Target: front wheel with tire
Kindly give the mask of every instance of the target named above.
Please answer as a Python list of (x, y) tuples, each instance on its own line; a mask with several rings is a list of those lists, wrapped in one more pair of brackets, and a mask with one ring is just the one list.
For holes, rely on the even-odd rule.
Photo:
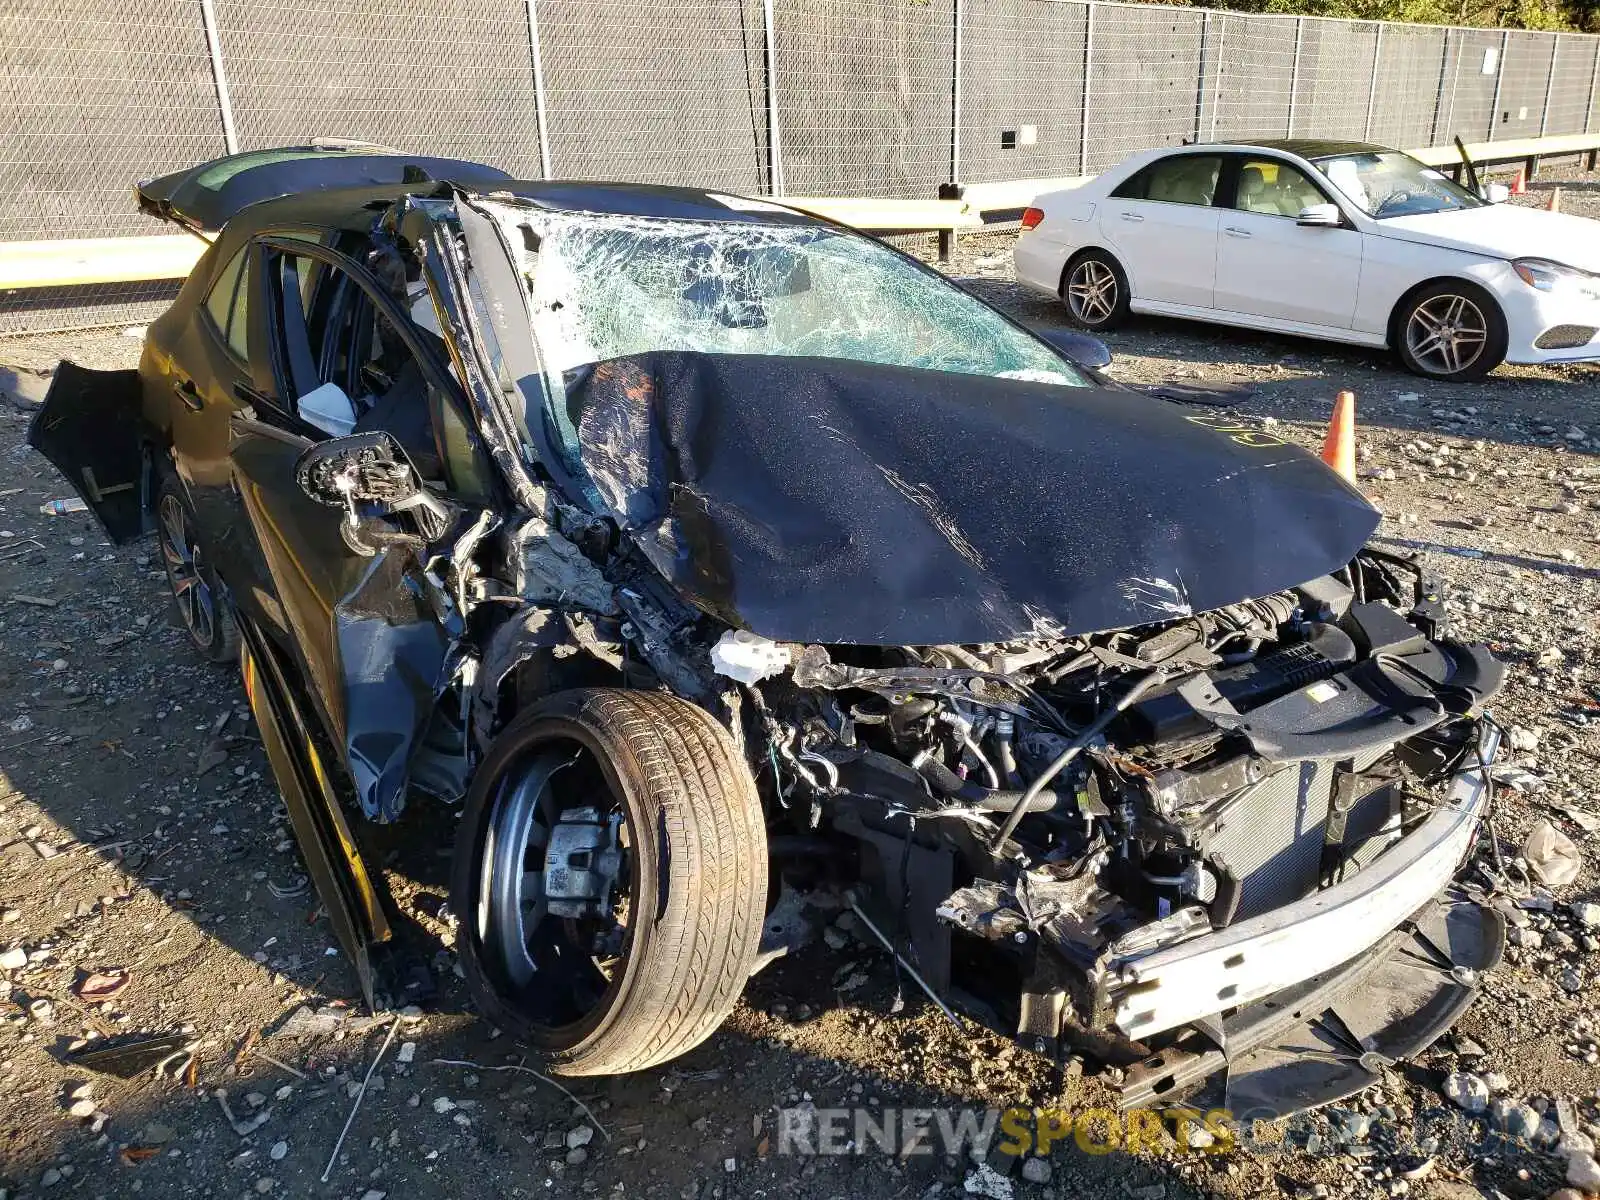
[(729, 733), (701, 708), (660, 692), (589, 688), (555, 693), (518, 715), (494, 741), (473, 779), (457, 835), (452, 882), (461, 967), (486, 1019), (529, 1043), (562, 1075), (602, 1075), (642, 1070), (681, 1055), (708, 1037), (733, 1009), (754, 964), (764, 918), (768, 873), (765, 828), (753, 777)]
[(206, 559), (199, 541), (193, 511), (178, 479), (168, 474), (161, 481), (157, 495), (157, 539), (179, 620), (195, 649), (212, 662), (232, 663), (238, 656), (238, 633), (230, 603), (222, 586)]
[(1130, 293), (1125, 272), (1115, 258), (1103, 251), (1093, 250), (1081, 253), (1069, 262), (1063, 274), (1061, 294), (1071, 320), (1080, 327), (1095, 331), (1109, 330), (1122, 324), (1129, 314)]
[(1493, 298), (1479, 287), (1464, 281), (1446, 280), (1426, 286), (1405, 300), (1395, 314), (1392, 341), (1401, 363), (1413, 373), (1430, 378), (1455, 382), (1479, 381), (1504, 360), (1509, 339), (1504, 318)]

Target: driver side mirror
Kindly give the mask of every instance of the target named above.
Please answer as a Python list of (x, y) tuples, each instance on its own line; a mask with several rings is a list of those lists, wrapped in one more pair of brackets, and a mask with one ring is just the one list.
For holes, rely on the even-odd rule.
[(1486, 202), (1492, 205), (1505, 203), (1509, 200), (1511, 193), (1509, 187), (1502, 183), (1489, 183), (1484, 187), (1483, 198)]
[(1301, 210), (1297, 218), (1297, 224), (1306, 227), (1319, 227), (1323, 228), (1338, 227), (1343, 224), (1343, 218), (1339, 207), (1332, 203), (1324, 203), (1309, 206)]
[(1074, 364), (1091, 371), (1099, 371), (1110, 365), (1113, 355), (1103, 342), (1087, 334), (1063, 328), (1039, 330), (1038, 335), (1064, 357)]
[[(442, 538), (453, 523), (450, 506), (427, 490), (420, 475), (402, 446), (387, 432), (377, 431), (334, 438), (315, 444), (302, 453), (295, 465), (295, 480), (302, 492), (315, 502), (345, 512), (341, 532), (347, 545), (357, 553), (370, 558), (383, 546), (410, 543), (419, 547)], [(417, 534), (406, 533), (387, 526), (387, 519), (408, 512), (416, 522)]]

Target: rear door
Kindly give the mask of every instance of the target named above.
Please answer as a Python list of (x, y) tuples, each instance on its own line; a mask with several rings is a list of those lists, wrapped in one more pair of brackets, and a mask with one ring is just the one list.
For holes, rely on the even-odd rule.
[(1141, 300), (1206, 308), (1213, 304), (1219, 213), (1214, 206), (1224, 157), (1220, 154), (1184, 153), (1164, 157), (1144, 167), (1116, 188), (1103, 205), (1100, 229), (1126, 271), (1135, 302)]
[(1316, 204), (1339, 204), (1332, 191), (1296, 165), (1271, 154), (1233, 155), (1226, 190), (1228, 207), (1222, 210), (1221, 235), (1218, 241), (1214, 306), (1221, 311), (1347, 330), (1352, 325), (1362, 265), (1363, 235), (1352, 226), (1316, 227), (1297, 225), (1299, 212)]
[(172, 450), (172, 468), (184, 485), (205, 546), (220, 562), (238, 552), (234, 545), (244, 531), (238, 527), (228, 457), (231, 421), (242, 404), (240, 389), (250, 383), (250, 300), (255, 287), (248, 244), (238, 238), (225, 238), (217, 243), (198, 269), (211, 273), (202, 297), (192, 306), (172, 310), (150, 326), (142, 366), (148, 403)]

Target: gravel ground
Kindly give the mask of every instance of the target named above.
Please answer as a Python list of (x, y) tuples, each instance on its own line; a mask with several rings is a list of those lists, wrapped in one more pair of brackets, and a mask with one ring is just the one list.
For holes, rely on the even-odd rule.
[[(453, 967), (444, 879), (450, 815), (420, 807), (372, 843), (409, 935), (430, 955), (441, 993), (425, 1014), (368, 1021), (314, 897), (304, 889), (297, 857), (234, 671), (197, 663), (170, 619), (162, 574), (149, 545), (113, 549), (86, 518), (41, 516), (39, 504), (65, 493), (59, 476), (23, 443), (29, 402), (13, 398), (0, 413), (0, 953), (0, 1196), (444, 1196), (937, 1197), (985, 1186), (971, 1162), (936, 1155), (801, 1158), (777, 1154), (776, 1109), (791, 1106), (1104, 1105), (1108, 1080), (1060, 1076), (997, 1036), (959, 1034), (914, 993), (896, 1013), (890, 962), (847, 929), (756, 978), (727, 1027), (681, 1062), (621, 1079), (568, 1081), (605, 1131), (596, 1135), (580, 1106), (520, 1066), (519, 1049), (475, 1019)], [(1361, 485), (1385, 513), (1379, 544), (1423, 549), (1449, 585), (1466, 637), (1488, 641), (1514, 670), (1496, 707), (1530, 791), (1504, 789), (1496, 831), (1510, 867), (1501, 893), (1517, 942), (1455, 1034), (1348, 1105), (1295, 1125), (1286, 1144), (1217, 1154), (1057, 1154), (1006, 1181), (1019, 1196), (1124, 1195), (1136, 1200), (1189, 1196), (1545, 1196), (1563, 1184), (1567, 1150), (1600, 1132), (1600, 1008), (1594, 996), (1600, 957), (1595, 860), (1600, 853), (1600, 603), (1600, 370), (1501, 368), (1485, 385), (1441, 386), (1403, 374), (1381, 353), (1175, 322), (1143, 320), (1110, 337), (1118, 378), (1249, 384), (1255, 393), (1230, 412), (1314, 446), (1339, 388), (1358, 392)], [(0, 341), (12, 393), (27, 394), (63, 355), (95, 367), (131, 364), (139, 342), (112, 331)], [(125, 1081), (72, 1066), (71, 1053), (100, 1037), (183, 1032), (196, 1044), (192, 1068)], [(965, 241), (950, 271), (1033, 325), (1060, 324), (1060, 307), (1010, 284), (1009, 239), (994, 234)], [(1569, 836), (1585, 860), (1576, 882), (1550, 890), (1529, 886), (1516, 861), (1527, 833), (1544, 820)], [(1455, 1071), (1496, 1092), (1493, 1117), (1468, 1117), (1441, 1093)], [(401, 1023), (324, 1184), (323, 1175), (357, 1089), (397, 1018)], [(1565, 209), (1600, 217), (1600, 179), (1565, 180)], [(317, 1030), (279, 1032), (303, 1006)]]

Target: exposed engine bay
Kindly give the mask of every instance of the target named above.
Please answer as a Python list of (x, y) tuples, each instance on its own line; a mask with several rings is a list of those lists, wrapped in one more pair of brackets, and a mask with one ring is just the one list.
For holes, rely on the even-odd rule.
[[(1471, 998), (1476, 973), (1497, 962), (1503, 936), (1495, 915), (1452, 894), (1436, 906), (1432, 896), (1459, 865), (1460, 853), (1422, 893), (1429, 910), (1369, 908), (1361, 918), (1361, 955), (1255, 982), (1234, 995), (1192, 996), (1174, 1009), (1142, 1011), (1137, 964), (1349, 888), (1438, 812), (1456, 809), (1460, 779), (1493, 757), (1493, 733), (1475, 714), (1500, 687), (1504, 668), (1482, 647), (1451, 642), (1437, 586), (1411, 559), (1367, 548), (1342, 570), (1258, 599), (1121, 631), (993, 643), (894, 648), (778, 642), (725, 627), (664, 593), (625, 548), (607, 562), (617, 606), (605, 615), (606, 580), (591, 557), (610, 541), (603, 523), (560, 505), (513, 557), (520, 593), (545, 602), (582, 597), (588, 614), (532, 609), (500, 626), (484, 666), (480, 734), (497, 728), (487, 697), (550, 688), (550, 672), (569, 682), (622, 677), (632, 686), (665, 686), (715, 711), (740, 741), (767, 808), (769, 848), (788, 888), (859, 895), (888, 944), (936, 1000), (950, 1003), (1046, 1055), (1128, 1067), (1128, 1104), (1181, 1098), (1229, 1063), (1245, 1079), (1243, 1053), (1286, 1033), (1259, 1020), (1292, 983), (1321, 1004), (1420, 951), (1438, 969), (1394, 986), (1422, 1000), (1426, 1041), (1442, 1032)], [(1347, 1068), (1316, 1079), (1270, 1075), (1228, 1092), (1229, 1103), (1264, 1114), (1288, 1111), (1357, 1091), (1389, 1050), (1420, 1050), (1414, 1021), (1402, 1047), (1345, 1027)], [(523, 657), (513, 666), (492, 651), (496, 641)], [(530, 628), (549, 649), (529, 650)]]

